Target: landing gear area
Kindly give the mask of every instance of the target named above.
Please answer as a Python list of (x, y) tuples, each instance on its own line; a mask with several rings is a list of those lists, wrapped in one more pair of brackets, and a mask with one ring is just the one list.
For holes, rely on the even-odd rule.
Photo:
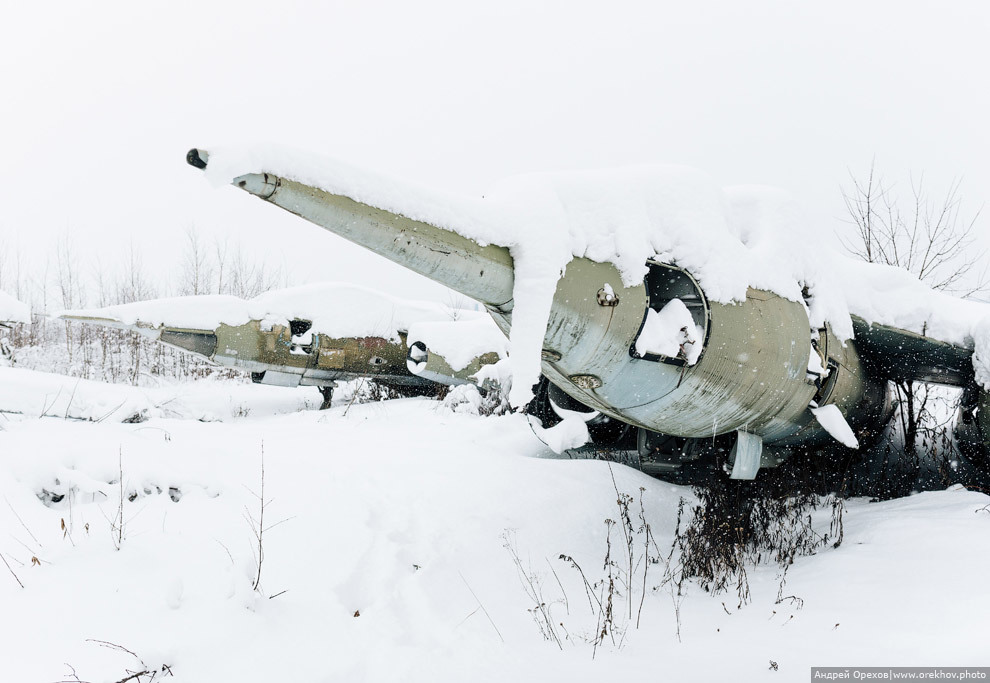
[(959, 438), (960, 450), (945, 454), (919, 453), (913, 458), (900, 455), (885, 419), (883, 427), (860, 435), (862, 447), (858, 450), (847, 448), (837, 443), (813, 447), (788, 448), (741, 442), (737, 432), (706, 438), (682, 438), (645, 430), (602, 415), (573, 399), (543, 377), (526, 412), (546, 429), (561, 423), (563, 411), (593, 414), (587, 421), (591, 443), (565, 452), (565, 458), (606, 460), (628, 465), (660, 479), (682, 485), (710, 485), (735, 479), (741, 487), (749, 480), (754, 485), (782, 491), (811, 490), (821, 494), (832, 492), (848, 495), (865, 495), (881, 499), (906, 495), (912, 491), (943, 489), (953, 484), (986, 488), (990, 477), (981, 458), (983, 452)]
[(320, 410), (325, 410), (330, 409), (335, 386), (333, 385), (329, 385), (327, 386), (320, 386), (319, 390), (323, 398), (323, 401), (320, 407)]
[(536, 390), (536, 396), (527, 407), (526, 414), (538, 419), (544, 428), (550, 428), (561, 422), (562, 418), (558, 410), (596, 414), (586, 422), (592, 441), (579, 448), (566, 451), (570, 457), (613, 461), (635, 467), (652, 476), (679, 484), (698, 484), (720, 475), (724, 463), (733, 445), (734, 435), (715, 439), (686, 439), (654, 433), (613, 419), (590, 409), (563, 392), (543, 377)]

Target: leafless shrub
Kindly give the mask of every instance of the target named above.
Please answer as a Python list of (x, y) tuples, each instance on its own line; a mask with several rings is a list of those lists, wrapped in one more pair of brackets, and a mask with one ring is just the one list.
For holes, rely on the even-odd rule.
[[(541, 575), (522, 564), (512, 533), (507, 531), (503, 536), (504, 545), (512, 557), (529, 599), (537, 606), (531, 610), (545, 639), (552, 640), (560, 646), (563, 640), (574, 642), (582, 641), (592, 645), (592, 658), (606, 642), (621, 649), (630, 630), (641, 628), (646, 597), (664, 588), (671, 590), (679, 633), (682, 580), (680, 566), (672, 560), (675, 548), (663, 553), (658, 546), (647, 517), (643, 495), (646, 489), (640, 488), (638, 498), (620, 491), (613, 477), (613, 486), (616, 494), (614, 515), (604, 520), (606, 532), (600, 573), (591, 577), (571, 554), (558, 554), (557, 559), (576, 573), (594, 624), (590, 629), (565, 626), (564, 620), (553, 617), (553, 606), (563, 605), (570, 623), (587, 617), (570, 610), (568, 596), (553, 563), (548, 560), (548, 565), (560, 591), (559, 596), (547, 597)], [(651, 579), (651, 570), (662, 568), (662, 574)], [(558, 636), (562, 631), (565, 635), (563, 639)]]
[[(174, 676), (170, 665), (163, 663), (149, 666), (144, 660), (131, 650), (118, 644), (103, 640), (87, 639), (87, 641), (103, 648), (116, 652), (125, 654), (134, 660), (137, 666), (132, 668), (124, 667), (124, 676), (114, 681), (113, 683), (151, 683), (155, 681)], [(65, 664), (69, 671), (65, 678), (55, 683), (92, 683), (81, 678), (74, 667), (69, 664)], [(100, 681), (109, 680), (105, 676), (101, 676)]]
[(541, 577), (529, 567), (525, 567), (517, 549), (514, 533), (508, 529), (503, 532), (501, 537), (504, 547), (509, 553), (515, 566), (522, 586), (532, 606), (529, 610), (543, 638), (556, 644), (558, 648), (563, 649), (562, 641), (557, 631), (554, 619), (552, 615), (552, 602), (548, 602), (544, 597)]
[(378, 402), (393, 399), (400, 398), (404, 395), (396, 386), (383, 382), (377, 381), (372, 379), (365, 382), (366, 393), (361, 402)]
[(256, 541), (256, 546), (254, 547), (255, 575), (252, 584), (252, 589), (259, 592), (264, 556), (265, 511), (270, 501), (265, 498), (265, 483), (264, 450), (262, 443), (261, 450), (260, 479), (260, 492), (256, 493), (248, 489), (258, 500), (258, 511), (256, 517), (249, 507), (245, 506), (244, 517), (250, 526)]
[[(777, 604), (787, 603), (801, 609), (804, 599), (785, 592), (789, 569), (796, 559), (842, 543), (844, 500), (835, 494), (824, 495), (794, 486), (795, 475), (786, 475), (765, 483), (737, 482), (721, 478), (695, 490), (698, 501), (692, 508), (683, 497), (679, 502), (670, 546), (660, 548), (648, 519), (642, 487), (638, 498), (621, 491), (613, 478), (616, 497), (614, 514), (605, 520), (606, 531), (600, 573), (592, 577), (570, 553), (557, 556), (576, 573), (595, 624), (590, 632), (564, 626), (563, 620), (551, 621), (541, 612), (541, 628), (545, 633), (548, 623), (554, 624), (558, 632), (575, 633), (592, 646), (592, 657), (606, 642), (620, 649), (631, 631), (642, 627), (647, 596), (663, 593), (669, 595), (677, 636), (681, 638), (681, 607), (691, 585), (697, 585), (710, 594), (735, 593), (737, 610), (751, 601), (749, 573), (754, 567), (770, 565), (779, 567)], [(522, 570), (514, 544), (510, 550), (523, 576), (528, 576), (529, 596), (548, 610), (560, 600), (547, 597), (538, 578)], [(816, 527), (812, 518), (818, 510), (827, 510), (831, 517), (827, 532)], [(564, 601), (567, 595), (558, 580)], [(568, 620), (579, 618), (568, 611)], [(722, 603), (727, 614), (733, 613)]]
[[(292, 519), (293, 518), (285, 518), (266, 526), (266, 511), (273, 501), (265, 496), (265, 483), (264, 446), (261, 444), (260, 483), (258, 492), (247, 489), (258, 501), (257, 514), (250, 507), (245, 506), (243, 516), (250, 526), (255, 542), (252, 548), (255, 569), (252, 581), (252, 590), (262, 593), (261, 588), (262, 569), (265, 557), (265, 534), (274, 528)], [(269, 597), (274, 598), (287, 591), (282, 591)]]
[[(767, 563), (776, 564), (781, 570), (781, 591), (789, 567), (797, 557), (810, 555), (829, 545), (836, 547), (842, 542), (844, 503), (842, 498), (833, 494), (821, 495), (813, 492), (781, 489), (778, 482), (741, 482), (720, 478), (694, 490), (700, 502), (694, 507), (692, 520), (677, 540), (684, 578), (694, 579), (705, 591), (717, 594), (732, 589), (736, 594), (739, 608), (751, 601), (747, 568)], [(813, 524), (812, 512), (824, 508), (831, 509), (831, 523), (828, 532), (820, 533)]]
[(500, 388), (489, 385), (485, 387), (478, 387), (472, 384), (463, 384), (452, 387), (443, 386), (443, 391), (438, 392), (438, 398), (445, 407), (456, 412), (460, 412), (482, 416), (489, 416), (502, 415), (510, 410), (509, 403)]
[(122, 546), (125, 535), (124, 502), (125, 498), (122, 461), (122, 449), (118, 455), (118, 496), (119, 494), (117, 512), (111, 523), (111, 535), (115, 547), (118, 551)]

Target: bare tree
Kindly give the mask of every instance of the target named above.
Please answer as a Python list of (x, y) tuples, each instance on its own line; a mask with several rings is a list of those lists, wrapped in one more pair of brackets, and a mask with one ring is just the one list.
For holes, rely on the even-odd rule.
[[(842, 190), (846, 208), (856, 232), (855, 238), (842, 242), (849, 252), (865, 261), (900, 267), (912, 273), (932, 288), (966, 298), (980, 296), (990, 291), (990, 279), (986, 264), (986, 250), (977, 247), (976, 226), (980, 210), (969, 217), (961, 215), (960, 180), (954, 180), (942, 199), (933, 199), (925, 187), (923, 175), (915, 182), (912, 178), (910, 197), (903, 202), (895, 192), (895, 188), (879, 175), (873, 161), (865, 180), (850, 173), (853, 188)], [(904, 437), (906, 454), (916, 458), (920, 430), (936, 427), (932, 410), (933, 395), (928, 385), (911, 381), (894, 382), (899, 408), (899, 421)]]
[(96, 297), (96, 305), (101, 308), (113, 304), (113, 295), (107, 269), (103, 263), (99, 256), (97, 256), (92, 267), (92, 280)]
[(253, 298), (278, 286), (281, 279), (281, 269), (270, 265), (264, 261), (255, 261), (246, 256), (242, 247), (239, 243), (231, 256), (229, 285), (227, 293), (246, 299)]
[(201, 240), (195, 226), (190, 226), (186, 231), (186, 244), (182, 260), (183, 283), (180, 287), (180, 295), (200, 295), (210, 293), (213, 276), (213, 267), (206, 247)]
[(926, 189), (923, 175), (917, 181), (911, 180), (911, 198), (903, 203), (895, 193), (893, 185), (886, 184), (872, 163), (865, 181), (851, 175), (852, 191), (843, 190), (844, 201), (857, 233), (855, 240), (845, 240), (844, 245), (849, 252), (867, 261), (901, 267), (907, 270), (934, 289), (949, 292), (965, 298), (990, 291), (990, 274), (985, 264), (986, 250), (977, 246), (975, 226), (981, 211), (967, 218), (961, 215), (960, 180), (954, 180), (941, 200), (933, 200)]
[(132, 241), (129, 245), (128, 251), (122, 264), (123, 272), (119, 275), (116, 285), (116, 304), (147, 300), (157, 295), (157, 289), (147, 276), (145, 271), (142, 257)]
[(216, 294), (225, 294), (225, 270), (228, 258), (228, 241), (226, 237), (222, 243), (219, 239), (215, 239), (214, 244), (215, 259), (217, 275), (216, 284)]
[[(60, 304), (63, 309), (73, 309), (84, 305), (84, 297), (82, 293), (81, 277), (79, 271), (79, 260), (71, 236), (66, 232), (59, 239), (56, 245), (56, 283), (60, 299)], [(66, 352), (71, 363), (73, 347), (72, 330), (69, 323), (65, 321), (64, 326), (66, 345)]]
[(61, 308), (70, 309), (85, 305), (79, 267), (79, 260), (74, 243), (69, 234), (65, 233), (59, 239), (56, 245), (56, 268), (57, 286)]

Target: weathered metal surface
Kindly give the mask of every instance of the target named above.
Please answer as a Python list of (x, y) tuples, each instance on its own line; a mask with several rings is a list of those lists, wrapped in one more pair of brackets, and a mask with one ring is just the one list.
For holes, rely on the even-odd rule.
[(173, 329), (162, 329), (158, 341), (185, 351), (212, 359), (217, 347), (217, 336), (211, 332), (187, 331)]
[(378, 337), (333, 338), (325, 335), (307, 333), (303, 340), (293, 336), (290, 326), (278, 324), (263, 327), (258, 320), (237, 326), (222, 324), (213, 332), (215, 347), (212, 353), (206, 354), (208, 340), (202, 338), (195, 343), (190, 343), (188, 334), (180, 336), (168, 328), (162, 331), (161, 341), (204, 355), (220, 365), (265, 375), (257, 378), (263, 383), (284, 386), (322, 386), (358, 377), (385, 378), (396, 384), (421, 385), (426, 381), (410, 374), (405, 365), (406, 348), (403, 338), (394, 342)]
[[(749, 289), (745, 301), (727, 305), (707, 301), (687, 272), (657, 263), (651, 266), (660, 276), (669, 275), (677, 298), (684, 298), (705, 338), (701, 356), (692, 366), (683, 353), (674, 358), (637, 357), (632, 348), (651, 306), (658, 309), (656, 281), (625, 288), (613, 265), (575, 258), (558, 284), (543, 346), (543, 372), (550, 381), (577, 401), (610, 417), (654, 432), (695, 439), (743, 431), (773, 445), (802, 445), (831, 439), (808, 411), (810, 401), (837, 405), (855, 430), (875, 423), (886, 409), (885, 382), (865, 369), (853, 344), (843, 346), (826, 330), (823, 342), (834, 370), (825, 386), (808, 379), (808, 361), (811, 351), (811, 330), (804, 306), (765, 291)], [(485, 304), (503, 333), (511, 327), (512, 260), (506, 248), (481, 246), (455, 233), (269, 174), (250, 174), (234, 180), (237, 186)]]
[(738, 480), (754, 480), (760, 468), (762, 460), (763, 441), (759, 436), (743, 431), (737, 431), (736, 440), (730, 455), (730, 460), (733, 464), (730, 478)]
[(467, 382), (485, 364), (497, 362), (497, 353), (483, 354), (460, 371), (454, 372), (439, 353), (431, 352), (431, 373), (416, 375), (407, 368), (407, 337), (400, 331), (396, 340), (374, 336), (337, 338), (311, 331), (311, 321), (294, 319), (285, 324), (272, 324), (254, 320), (241, 325), (222, 324), (211, 330), (164, 326), (141, 321), (126, 323), (112, 317), (94, 317), (89, 315), (65, 314), (64, 319), (133, 331), (177, 348), (206, 358), (220, 365), (250, 372), (256, 382), (281, 386), (331, 386), (338, 381), (370, 377), (396, 388), (435, 389), (437, 384), (457, 384)]
[[(862, 444), (872, 443), (879, 436), (879, 432), (887, 422), (893, 409), (886, 380), (865, 366), (855, 344), (851, 341), (843, 343), (832, 333), (830, 327), (820, 332), (819, 346), (830, 367), (830, 376), (823, 379), (823, 386), (816, 389), (815, 400), (819, 406), (836, 404)], [(807, 409), (799, 421), (801, 428), (790, 436), (779, 440), (775, 443), (782, 446), (819, 445), (832, 442), (832, 438), (813, 417)]]
[(258, 320), (235, 326), (221, 324), (214, 331), (151, 325), (140, 321), (131, 324), (112, 319), (68, 315), (66, 319), (139, 332), (161, 342), (206, 358), (222, 366), (251, 372), (256, 382), (281, 386), (331, 386), (336, 382), (364, 377), (380, 379), (396, 386), (432, 387), (435, 383), (409, 373), (405, 363), (406, 351), (404, 334), (394, 341), (378, 337), (353, 337), (335, 338), (316, 333), (293, 337), (290, 325), (263, 325)]
[(508, 249), (494, 245), (482, 246), (451, 231), (443, 229), (290, 180), (267, 174), (249, 174), (235, 179), (233, 184), (263, 199), (421, 274), (442, 283), (484, 304), (506, 310), (511, 309), (513, 282), (513, 261)]
[[(561, 354), (558, 361), (543, 361), (545, 375), (572, 397), (608, 415), (653, 431), (689, 438), (707, 437), (742, 430), (758, 435), (768, 442), (798, 443), (829, 436), (813, 420), (807, 406), (819, 389), (806, 378), (811, 346), (810, 327), (804, 307), (766, 291), (749, 290), (746, 301), (735, 304), (708, 303), (707, 343), (696, 365), (674, 364), (632, 357), (629, 350), (640, 330), (648, 304), (645, 285), (622, 289), (615, 267), (579, 259), (572, 262), (558, 285), (544, 347)], [(827, 403), (836, 403), (852, 423), (859, 422), (850, 410), (862, 406), (868, 385), (875, 384), (862, 370), (854, 349), (834, 341), (830, 346), (839, 363), (839, 374)], [(609, 282), (618, 294), (619, 304), (607, 308), (599, 306), (595, 295), (603, 282)], [(595, 375), (603, 384), (595, 390), (578, 386), (569, 378), (579, 375)]]
[(861, 318), (853, 316), (855, 344), (871, 371), (894, 381), (917, 381), (963, 387), (973, 381), (974, 371), (972, 360), (972, 350), (930, 338), (913, 332), (879, 324), (870, 324)]

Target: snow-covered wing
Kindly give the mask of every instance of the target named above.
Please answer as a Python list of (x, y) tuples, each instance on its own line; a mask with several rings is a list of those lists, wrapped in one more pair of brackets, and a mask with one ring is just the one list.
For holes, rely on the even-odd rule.
[[(222, 325), (237, 326), (256, 320), (264, 323), (288, 325), (291, 319), (309, 320), (312, 332), (337, 338), (348, 337), (377, 336), (396, 341), (411, 325), (419, 322), (450, 320), (453, 312), (448, 308), (436, 303), (404, 300), (382, 292), (345, 283), (328, 282), (275, 290), (247, 300), (225, 295), (186, 296), (131, 303), (96, 309), (69, 310), (57, 314), (61, 318), (140, 332), (156, 338), (162, 328), (203, 333), (212, 332)], [(457, 313), (464, 317), (479, 317), (485, 314), (475, 311), (464, 311)]]
[(872, 370), (881, 377), (896, 381), (912, 381), (930, 382), (954, 386), (965, 386), (973, 381), (974, 369), (972, 359), (973, 349), (927, 337), (917, 333), (882, 324), (870, 324), (861, 318), (853, 316), (853, 323), (856, 348)]
[(30, 323), (30, 311), (27, 305), (19, 301), (12, 296), (0, 290), (0, 325), (7, 323)]

